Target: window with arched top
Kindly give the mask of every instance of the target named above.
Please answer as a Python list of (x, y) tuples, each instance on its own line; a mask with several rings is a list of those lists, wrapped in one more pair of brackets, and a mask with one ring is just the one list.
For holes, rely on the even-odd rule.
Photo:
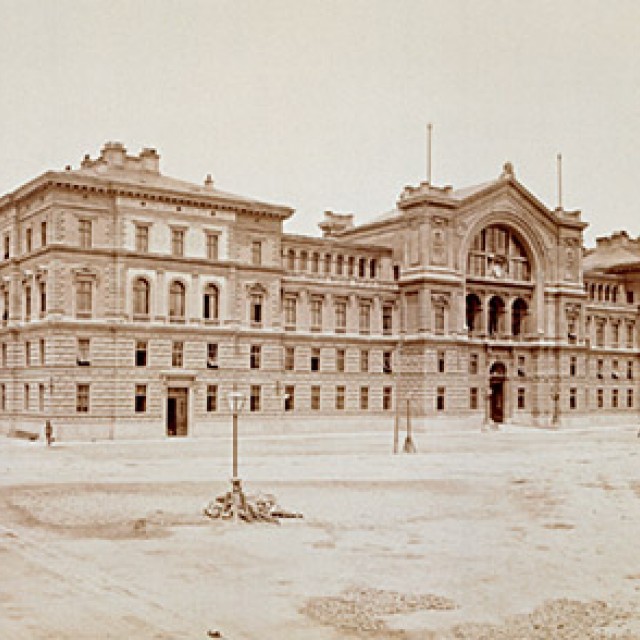
[(203, 297), (203, 317), (205, 321), (216, 322), (219, 317), (219, 292), (217, 287), (212, 284), (207, 284), (204, 290)]
[(148, 281), (143, 278), (135, 278), (133, 285), (133, 310), (134, 316), (141, 317), (148, 317), (150, 309), (150, 286)]
[(318, 273), (319, 269), (320, 255), (316, 252), (315, 252), (311, 254), (310, 265), (310, 269), (312, 273)]
[(518, 298), (513, 302), (512, 309), (512, 336), (520, 336), (526, 332), (526, 319), (528, 311), (528, 305), (522, 298)]
[(518, 236), (510, 228), (499, 225), (491, 225), (481, 230), (473, 239), (467, 258), (467, 271), (469, 276), (504, 279), (527, 282), (531, 280), (531, 266), (528, 253)]
[(302, 251), (300, 252), (299, 261), (299, 270), (301, 271), (305, 271), (307, 270), (308, 262), (308, 255), (306, 251)]
[(184, 321), (185, 315), (185, 287), (183, 283), (175, 279), (170, 285), (169, 294), (169, 317), (170, 321)]
[(493, 296), (489, 302), (488, 333), (492, 336), (499, 334), (504, 333), (504, 322), (505, 304), (500, 296)]
[(292, 248), (287, 251), (286, 258), (286, 266), (287, 270), (291, 272), (295, 270), (295, 252)]
[(466, 297), (466, 322), (469, 333), (472, 334), (477, 333), (481, 328), (481, 320), (482, 306), (480, 298), (475, 294), (468, 294)]

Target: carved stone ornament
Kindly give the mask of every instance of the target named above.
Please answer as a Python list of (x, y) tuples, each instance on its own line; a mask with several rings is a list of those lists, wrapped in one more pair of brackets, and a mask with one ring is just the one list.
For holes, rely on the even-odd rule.
[(569, 318), (576, 319), (580, 317), (581, 308), (579, 304), (573, 303), (567, 303), (565, 307), (566, 316)]
[[(435, 226), (432, 230), (432, 237), (431, 248), (432, 264), (441, 265), (446, 264), (446, 234), (444, 228), (441, 226)], [(434, 221), (438, 219), (434, 219)]]
[(431, 295), (431, 302), (434, 307), (448, 307), (450, 303), (449, 295), (444, 293), (435, 293)]

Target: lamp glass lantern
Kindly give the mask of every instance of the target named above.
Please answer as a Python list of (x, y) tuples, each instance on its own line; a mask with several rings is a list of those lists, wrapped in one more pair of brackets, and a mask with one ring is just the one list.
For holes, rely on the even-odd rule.
[(231, 391), (227, 397), (230, 411), (235, 414), (240, 413), (243, 409), (246, 397), (245, 394), (239, 391)]

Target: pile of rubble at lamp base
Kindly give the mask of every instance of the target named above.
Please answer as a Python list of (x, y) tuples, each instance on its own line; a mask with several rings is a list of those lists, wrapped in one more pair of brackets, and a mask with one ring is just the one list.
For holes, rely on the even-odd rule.
[(255, 522), (266, 522), (274, 524), (280, 524), (279, 520), (285, 518), (290, 519), (304, 517), (301, 513), (287, 511), (278, 505), (275, 497), (271, 494), (246, 495), (242, 489), (240, 478), (231, 478), (232, 489), (209, 503), (202, 512), (210, 518), (237, 521), (241, 520), (248, 523)]

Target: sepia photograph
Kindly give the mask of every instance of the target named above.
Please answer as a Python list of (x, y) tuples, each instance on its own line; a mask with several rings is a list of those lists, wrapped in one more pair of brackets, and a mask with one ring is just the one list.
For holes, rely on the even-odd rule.
[(640, 2), (621, 0), (0, 0), (0, 640), (640, 640), (640, 212), (631, 191), (640, 173)]

